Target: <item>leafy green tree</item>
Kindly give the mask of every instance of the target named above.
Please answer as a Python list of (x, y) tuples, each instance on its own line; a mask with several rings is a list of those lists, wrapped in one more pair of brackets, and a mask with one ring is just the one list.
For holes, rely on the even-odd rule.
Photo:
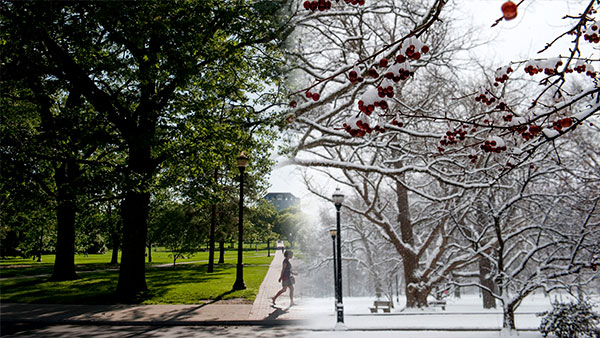
[(176, 259), (191, 255), (200, 250), (202, 243), (207, 239), (208, 222), (202, 217), (197, 208), (175, 203), (171, 203), (163, 209), (161, 214), (156, 221), (156, 226), (159, 236), (159, 244), (164, 246), (172, 252), (174, 266), (176, 263)]
[(250, 207), (248, 211), (249, 229), (247, 230), (248, 238), (255, 243), (265, 242), (269, 245), (272, 240), (276, 238), (273, 228), (276, 220), (277, 212), (274, 205), (264, 199), (262, 199)]
[[(56, 219), (56, 256), (52, 278), (56, 280), (66, 280), (78, 278), (75, 272), (74, 259), (77, 214), (83, 202), (82, 196), (91, 196), (101, 182), (88, 174), (98, 170), (102, 165), (98, 159), (106, 149), (99, 147), (109, 140), (110, 133), (94, 120), (95, 116), (81, 99), (79, 91), (67, 88), (54, 78), (49, 78), (46, 74), (52, 70), (47, 64), (39, 64), (33, 68), (35, 57), (20, 47), (21, 39), (8, 39), (3, 48), (2, 59), (7, 68), (3, 71), (1, 91), (3, 112), (1, 144), (1, 152), (5, 166), (2, 175), (7, 183), (5, 187), (13, 203), (27, 204), (27, 200), (19, 200), (20, 194), (14, 192), (21, 184), (29, 185), (36, 198), (54, 207), (53, 214)], [(35, 228), (40, 228), (34, 224), (30, 225)], [(11, 35), (9, 30), (5, 34)]]
[(292, 206), (292, 207), (281, 210), (278, 214), (275, 220), (274, 232), (278, 233), (283, 238), (287, 239), (290, 243), (291, 247), (294, 248), (294, 244), (298, 238), (299, 233), (302, 228), (305, 221), (305, 217), (301, 210), (299, 206)]
[[(287, 1), (233, 1), (207, 0), (193, 2), (31, 2), (3, 1), (3, 28), (9, 31), (7, 38), (18, 42), (39, 61), (33, 64), (47, 63), (50, 69), (46, 74), (64, 83), (67, 91), (77, 90), (95, 110), (98, 124), (115, 128), (125, 146), (118, 151), (124, 155), (121, 214), (123, 226), (122, 258), (117, 293), (124, 298), (130, 298), (147, 289), (144, 268), (144, 256), (150, 198), (157, 176), (166, 160), (186, 153), (192, 141), (200, 141), (196, 134), (203, 112), (224, 103), (245, 115), (245, 135), (251, 134), (253, 126), (269, 122), (270, 111), (255, 111), (246, 93), (265, 92), (264, 83), (277, 89), (281, 71), (275, 66), (281, 41), (290, 31), (280, 12)], [(188, 102), (195, 102), (197, 106), (189, 108)], [(239, 143), (240, 139), (231, 139), (231, 143)], [(271, 101), (277, 98), (272, 95), (266, 97)]]

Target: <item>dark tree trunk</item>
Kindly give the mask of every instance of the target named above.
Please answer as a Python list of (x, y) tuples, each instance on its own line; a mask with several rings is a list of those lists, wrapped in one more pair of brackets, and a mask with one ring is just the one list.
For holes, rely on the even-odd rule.
[(220, 240), (222, 241), (219, 241), (219, 259), (218, 264), (224, 264), (225, 248), (224, 240)]
[(428, 294), (429, 296), (430, 289), (427, 289), (419, 287), (421, 280), (420, 280), (414, 276), (417, 266), (416, 256), (412, 255), (407, 257), (403, 257), (403, 265), (405, 277), (406, 284), (405, 288), (406, 300), (406, 308), (422, 308), (428, 306), (427, 299)]
[[(111, 236), (113, 245), (112, 252), (111, 260), (110, 264), (118, 264), (118, 254), (120, 249), (121, 235), (120, 237), (121, 227), (122, 222), (120, 218), (112, 227), (111, 232)], [(109, 206), (108, 212), (109, 216), (109, 220), (113, 218), (111, 216), (112, 212), (112, 206)]]
[(496, 308), (496, 300), (492, 293), (489, 290), (495, 291), (495, 283), (493, 279), (491, 268), (491, 263), (488, 257), (480, 256), (479, 259), (479, 277), (480, 283), (483, 287), (481, 289), (482, 293), (483, 309), (489, 309)]
[(510, 331), (516, 330), (514, 314), (514, 305), (512, 304), (505, 304), (503, 308), (503, 329), (506, 329)]
[(38, 257), (37, 262), (42, 262), (43, 244), (43, 239), (44, 231), (43, 224), (40, 224), (40, 231), (38, 249)]
[[(209, 252), (208, 265), (207, 272), (210, 273), (214, 272), (214, 267), (215, 245), (215, 235), (217, 219), (217, 206), (215, 202), (211, 206), (211, 220), (210, 224), (209, 247)], [(216, 170), (215, 175), (216, 177)]]
[(112, 251), (111, 260), (110, 264), (114, 264), (114, 265), (118, 264), (118, 255), (120, 247), (120, 239), (118, 233), (117, 234), (113, 233), (112, 235), (113, 247)]
[(270, 257), (270, 242), (268, 239), (267, 243), (268, 257)]
[(147, 236), (147, 220), (150, 197), (150, 193), (130, 190), (126, 195), (122, 207), (123, 231), (123, 242), (119, 278), (116, 291), (119, 298), (126, 300), (135, 298), (139, 293), (147, 290), (145, 278), (145, 251)]
[[(120, 129), (129, 146), (126, 178), (127, 190), (122, 204), (121, 213), (123, 224), (122, 253), (119, 276), (116, 292), (118, 298), (125, 301), (132, 301), (141, 293), (147, 291), (147, 286), (145, 278), (145, 251), (148, 237), (148, 223), (151, 183), (155, 170), (160, 162), (152, 157), (152, 145), (154, 141), (156, 126), (152, 111), (136, 111), (134, 115), (137, 122), (124, 122)], [(149, 104), (143, 96), (141, 101)], [(141, 102), (140, 107), (145, 105)]]
[(152, 252), (151, 254), (152, 244), (150, 243), (148, 243), (147, 247), (148, 251), (147, 253), (148, 259), (148, 263), (151, 263), (152, 261)]
[(76, 195), (74, 191), (74, 182), (79, 175), (79, 169), (78, 164), (74, 161), (69, 161), (60, 165), (55, 171), (55, 178), (57, 189), (57, 234), (56, 255), (53, 273), (51, 277), (52, 280), (73, 280), (78, 278), (75, 269), (74, 261), (75, 241), (75, 223), (77, 207), (76, 206)]
[[(416, 277), (418, 268), (419, 268), (417, 254), (406, 250), (402, 250), (402, 258), (405, 280), (406, 308), (418, 308), (427, 307), (427, 296), (431, 290), (419, 287), (422, 281)], [(410, 213), (407, 189), (399, 182), (396, 183), (396, 192), (398, 213), (397, 220), (400, 226), (400, 232), (402, 241), (410, 246), (414, 245), (413, 225), (410, 217)]]

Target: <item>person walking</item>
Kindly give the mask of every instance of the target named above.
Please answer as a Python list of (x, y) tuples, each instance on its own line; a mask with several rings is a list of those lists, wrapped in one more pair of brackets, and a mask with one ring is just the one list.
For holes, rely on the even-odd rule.
[(290, 295), (289, 293), (290, 301), (290, 306), (295, 305), (293, 300), (294, 290), (294, 286), (293, 286), (295, 282), (294, 277), (295, 274), (292, 269), (292, 266), (289, 260), (293, 257), (293, 252), (289, 250), (284, 252), (284, 259), (282, 265), (282, 269), (281, 274), (279, 280), (282, 284), (282, 289), (278, 291), (275, 296), (271, 297), (273, 306), (276, 304), (276, 299), (282, 294), (287, 291), (288, 287), (290, 290)]

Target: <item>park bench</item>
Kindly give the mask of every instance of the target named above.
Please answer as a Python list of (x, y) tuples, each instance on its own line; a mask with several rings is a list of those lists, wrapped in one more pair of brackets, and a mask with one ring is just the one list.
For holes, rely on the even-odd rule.
[(443, 300), (435, 300), (428, 303), (431, 306), (437, 307), (441, 307), (442, 310), (445, 311), (446, 301), (442, 299)]
[(372, 314), (373, 313), (377, 313), (380, 308), (381, 310), (382, 308), (383, 312), (389, 313), (391, 309), (392, 305), (393, 304), (389, 301), (380, 301), (376, 300), (373, 304), (375, 306), (369, 308)]

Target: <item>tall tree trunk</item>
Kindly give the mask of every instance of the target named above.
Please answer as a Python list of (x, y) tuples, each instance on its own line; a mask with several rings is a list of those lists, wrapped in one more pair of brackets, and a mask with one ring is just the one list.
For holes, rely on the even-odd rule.
[(224, 264), (225, 248), (225, 244), (224, 240), (220, 240), (219, 243), (219, 250), (220, 254), (219, 255), (219, 259), (218, 264)]
[[(405, 281), (406, 308), (418, 308), (427, 307), (427, 297), (431, 289), (421, 287), (423, 281), (417, 277), (417, 272), (419, 268), (418, 261), (416, 253), (402, 250), (402, 259)], [(413, 226), (410, 217), (410, 210), (407, 189), (398, 181), (396, 184), (396, 193), (398, 213), (397, 220), (400, 226), (400, 232), (402, 241), (408, 245), (413, 246), (414, 244)], [(401, 163), (397, 163), (396, 165), (401, 167)]]
[(496, 308), (496, 299), (490, 291), (494, 292), (496, 286), (492, 276), (491, 267), (491, 263), (488, 257), (484, 256), (479, 256), (479, 278), (480, 284), (485, 288), (481, 288), (482, 293), (483, 307), (485, 309), (489, 309)]
[[(113, 245), (112, 249), (112, 253), (111, 260), (110, 264), (118, 264), (118, 254), (120, 249), (121, 235), (120, 237), (121, 227), (122, 222), (120, 218), (111, 228), (111, 236)], [(112, 212), (112, 206), (109, 206), (108, 212), (110, 221), (112, 218), (111, 216)]]
[(119, 276), (116, 293), (119, 298), (126, 301), (134, 300), (140, 293), (148, 290), (145, 278), (145, 253), (148, 231), (148, 221), (150, 197), (150, 182), (157, 164), (152, 160), (150, 143), (153, 133), (149, 130), (145, 130), (137, 135), (133, 135), (129, 141), (128, 182), (127, 190), (122, 204), (121, 213), (123, 224), (122, 253)]
[[(214, 272), (214, 267), (215, 245), (215, 236), (217, 221), (217, 203), (213, 202), (211, 205), (211, 217), (209, 237), (209, 260), (208, 265), (207, 272), (210, 273)], [(214, 189), (216, 190), (218, 179), (218, 175), (219, 173), (218, 168), (214, 168), (213, 179)]]
[(415, 255), (406, 255), (409, 257), (403, 257), (403, 265), (406, 284), (405, 286), (406, 302), (406, 308), (422, 308), (428, 306), (427, 300), (430, 290), (421, 286), (421, 280), (414, 275), (418, 267)]
[[(211, 206), (211, 220), (210, 224), (209, 247), (209, 252), (208, 265), (207, 272), (210, 273), (214, 272), (214, 267), (215, 245), (215, 235), (217, 219), (217, 206), (214, 202)], [(215, 172), (216, 174), (216, 169)]]
[(139, 293), (147, 290), (147, 286), (145, 278), (145, 251), (147, 235), (147, 220), (150, 197), (150, 193), (146, 192), (139, 192), (130, 190), (126, 194), (122, 207), (123, 231), (123, 240), (122, 253), (118, 283), (116, 292), (121, 299), (126, 300), (135, 298)]
[(152, 250), (151, 252), (152, 247), (152, 243), (148, 243), (147, 248), (148, 249), (147, 253), (148, 259), (148, 263), (151, 263), (152, 261)]
[(511, 332), (515, 330), (516, 330), (514, 314), (514, 305), (509, 303), (510, 304), (504, 304), (503, 309), (503, 329), (501, 330)]
[(76, 206), (76, 195), (74, 191), (74, 182), (79, 175), (79, 169), (78, 164), (73, 160), (60, 164), (55, 171), (55, 178), (57, 189), (57, 207), (56, 211), (57, 217), (57, 234), (56, 255), (53, 273), (51, 277), (52, 280), (73, 280), (78, 278), (75, 269), (74, 261), (75, 241), (75, 223), (77, 207)]

